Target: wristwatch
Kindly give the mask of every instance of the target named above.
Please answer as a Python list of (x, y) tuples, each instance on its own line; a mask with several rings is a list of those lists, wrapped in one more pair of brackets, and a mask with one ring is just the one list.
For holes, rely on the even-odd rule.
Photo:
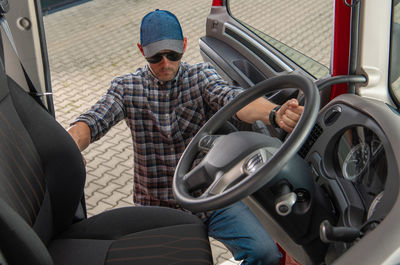
[(280, 128), (276, 121), (276, 112), (280, 109), (281, 105), (277, 105), (277, 106), (273, 108), (270, 112), (269, 117), (269, 121), (270, 125), (274, 127), (275, 128)]

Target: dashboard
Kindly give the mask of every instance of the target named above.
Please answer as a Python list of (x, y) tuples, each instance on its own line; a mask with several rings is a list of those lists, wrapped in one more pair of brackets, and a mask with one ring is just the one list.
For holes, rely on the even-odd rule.
[[(390, 229), (382, 223), (393, 210), (399, 194), (399, 152), (395, 150), (398, 143), (396, 135), (400, 135), (399, 123), (393, 122), (399, 119), (399, 114), (385, 103), (367, 99), (354, 95), (343, 95), (333, 100), (320, 111), (315, 125), (297, 156), (307, 165), (301, 167), (297, 164), (287, 165), (286, 173), (278, 175), (279, 181), (286, 180), (289, 188), (298, 195), (300, 190), (303, 197), (309, 197), (307, 203), (297, 201), (293, 206), (292, 212), (287, 216), (281, 216), (275, 213), (270, 202), (277, 199), (265, 194), (273, 192), (273, 188), (264, 187), (252, 195), (258, 205), (265, 209), (297, 245), (301, 245), (303, 249), (312, 260), (302, 260), (304, 265), (318, 263), (323, 259), (328, 265), (343, 257), (351, 250), (359, 248), (362, 252), (368, 249), (364, 244), (374, 249), (372, 240), (377, 236), (377, 228), (388, 229), (386, 235), (379, 234), (383, 239), (393, 235)], [(301, 212), (297, 210), (298, 204), (303, 204), (302, 209), (307, 209)], [(312, 178), (313, 187), (307, 182)], [(375, 261), (370, 260), (371, 264)]]
[(302, 151), (307, 153), (306, 160), (310, 163), (315, 182), (326, 190), (334, 205), (339, 225), (360, 227), (372, 220), (380, 222), (384, 216), (377, 216), (377, 210), (384, 195), (388, 169), (387, 151), (384, 146), (390, 146), (385, 134), (373, 118), (348, 104), (338, 103), (329, 106), (321, 111), (318, 121), (319, 135), (308, 144), (310, 150)]

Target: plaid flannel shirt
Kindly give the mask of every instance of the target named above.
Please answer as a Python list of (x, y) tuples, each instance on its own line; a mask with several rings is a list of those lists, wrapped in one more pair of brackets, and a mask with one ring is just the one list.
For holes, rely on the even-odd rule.
[(232, 87), (218, 75), (214, 68), (209, 63), (203, 63), (192, 65), (182, 62), (176, 77), (171, 81), (163, 82), (154, 77), (148, 66), (139, 69), (135, 72), (114, 79), (106, 94), (90, 109), (78, 117), (74, 122), (83, 121), (90, 126), (92, 142), (103, 136), (115, 124), (124, 119), (131, 131), (133, 141), (134, 159), (134, 203), (140, 205), (165, 206), (175, 208), (180, 208), (174, 198), (172, 190), (172, 183), (174, 172), (180, 157), (194, 135), (214, 113), (238, 94), (242, 92), (242, 88)]

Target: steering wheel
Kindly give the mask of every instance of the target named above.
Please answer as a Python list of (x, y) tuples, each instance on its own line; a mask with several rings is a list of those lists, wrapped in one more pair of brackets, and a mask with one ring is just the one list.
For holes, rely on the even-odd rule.
[[(236, 98), (222, 108), (206, 122), (191, 141), (179, 160), (173, 179), (173, 189), (176, 200), (183, 207), (193, 212), (207, 211), (222, 208), (242, 199), (254, 192), (271, 181), (274, 177), (299, 150), (307, 138), (312, 129), (318, 115), (320, 104), (319, 92), (314, 83), (309, 79), (300, 75), (283, 75), (263, 81), (239, 94)], [(220, 136), (215, 134), (218, 128), (239, 110), (256, 99), (266, 94), (284, 88), (298, 88), (303, 92), (305, 100), (304, 110), (297, 125), (283, 144), (275, 138), (259, 133), (247, 131), (240, 131)], [(192, 165), (198, 153), (203, 150), (208, 150), (207, 154), (199, 164), (192, 169)]]

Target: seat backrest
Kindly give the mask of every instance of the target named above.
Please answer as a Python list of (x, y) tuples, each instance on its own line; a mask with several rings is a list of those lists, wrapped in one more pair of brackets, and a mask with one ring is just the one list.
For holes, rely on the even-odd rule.
[[(0, 215), (0, 225), (22, 231), (26, 231), (26, 227), (19, 226), (21, 223), (30, 227), (45, 246), (54, 236), (68, 228), (74, 221), (75, 213), (83, 195), (85, 179), (85, 170), (79, 150), (72, 139), (62, 126), (58, 124), (54, 118), (9, 76), (8, 69), (23, 71), (21, 65), (14, 65), (10, 66), (4, 63), (20, 60), (4, 60), (4, 55), (18, 57), (13, 51), (10, 41), (1, 27), (0, 66), (0, 198), (2, 202), (0, 210), (6, 214)], [(13, 260), (24, 254), (15, 248), (24, 242), (32, 242), (32, 235), (25, 233), (27, 238), (16, 239), (11, 237), (8, 230), (6, 232), (0, 227), (0, 247), (7, 260)], [(10, 253), (9, 249), (13, 249), (13, 245), (15, 253)], [(19, 233), (24, 238), (24, 232)], [(24, 246), (28, 249), (32, 246)], [(35, 252), (33, 248), (29, 252)], [(5, 254), (3, 249), (7, 249)]]

